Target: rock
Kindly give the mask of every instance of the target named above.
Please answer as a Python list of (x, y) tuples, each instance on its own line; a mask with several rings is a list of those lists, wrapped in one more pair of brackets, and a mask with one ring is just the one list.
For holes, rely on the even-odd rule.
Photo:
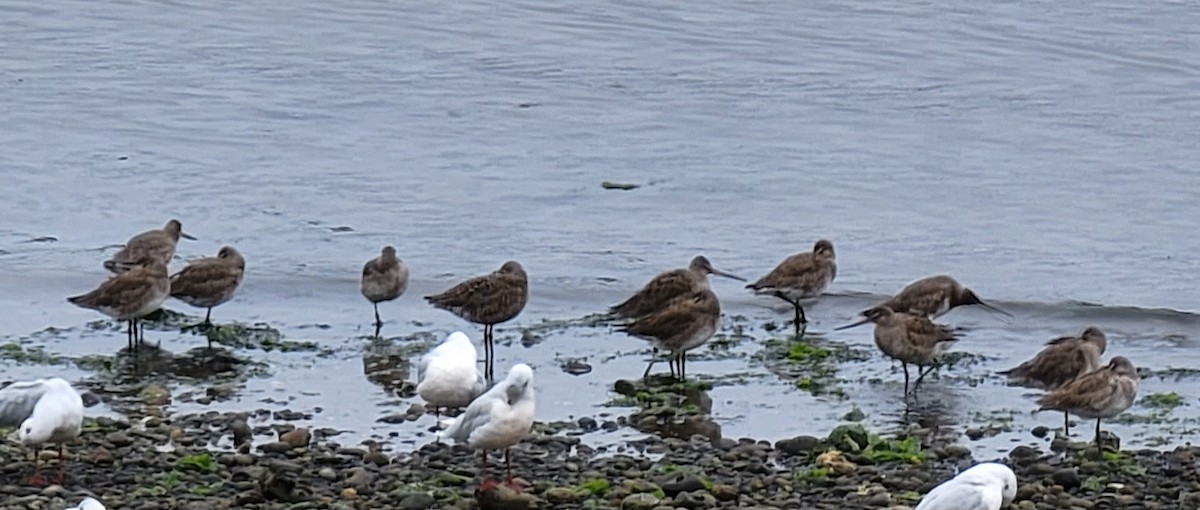
[(120, 448), (127, 447), (133, 444), (133, 440), (128, 435), (120, 431), (109, 433), (106, 437), (107, 442), (108, 442), (114, 446)]
[(523, 510), (537, 508), (538, 499), (531, 494), (523, 493), (519, 493), (503, 485), (499, 485), (494, 488), (484, 492), (478, 492), (476, 496), (479, 507), (483, 510)]
[(273, 453), (278, 454), (285, 453), (291, 450), (292, 446), (288, 443), (280, 441), (278, 442), (269, 443), (259, 446), (259, 449), (265, 453)]
[(793, 438), (777, 441), (774, 447), (782, 453), (793, 456), (809, 454), (821, 448), (822, 448), (822, 441), (816, 437), (808, 436), (798, 436)]
[(828, 437), (826, 442), (830, 445), (835, 447), (845, 452), (856, 452), (860, 451), (868, 445), (868, 435), (865, 429), (860, 425), (854, 424), (852, 425), (840, 425), (833, 430)]
[(333, 481), (337, 479), (337, 473), (332, 469), (327, 467), (323, 467), (318, 472), (318, 476), (323, 479), (329, 481)]
[(280, 441), (288, 444), (294, 448), (303, 448), (308, 446), (311, 440), (312, 435), (307, 428), (300, 427), (280, 435), (279, 437)]
[(574, 503), (577, 498), (576, 492), (572, 489), (563, 487), (554, 487), (544, 492), (543, 495), (548, 502), (556, 504), (561, 504)]
[(1061, 486), (1068, 491), (1075, 488), (1079, 487), (1081, 482), (1077, 473), (1074, 469), (1068, 468), (1060, 469), (1051, 474), (1051, 478), (1055, 484)]
[(161, 406), (169, 404), (171, 400), (171, 396), (169, 391), (162, 387), (154, 384), (150, 384), (143, 388), (139, 394), (139, 398), (143, 404), (151, 406)]
[(621, 503), (621, 510), (650, 510), (658, 506), (660, 501), (658, 497), (648, 493), (636, 493), (628, 496), (623, 499)]
[(867, 497), (862, 500), (863, 504), (871, 506), (884, 507), (890, 505), (891, 501), (890, 494), (886, 492), (878, 492)]
[(362, 489), (370, 486), (374, 483), (376, 476), (366, 469), (359, 467), (351, 469), (347, 472), (345, 483), (352, 486)]
[(718, 505), (716, 498), (705, 490), (698, 490), (693, 492), (681, 493), (673, 498), (675, 506), (694, 510), (712, 508)]
[(1038, 438), (1043, 438), (1047, 436), (1050, 430), (1048, 427), (1039, 425), (1035, 427), (1031, 430), (1032, 435)]
[(390, 460), (387, 455), (380, 451), (374, 451), (369, 453), (363, 458), (364, 462), (377, 465), (381, 467), (390, 464)]
[(230, 426), (234, 445), (239, 446), (243, 444), (251, 442), (253, 434), (251, 429), (245, 420), (238, 419), (232, 422)]
[(668, 483), (663, 484), (661, 487), (664, 493), (672, 498), (681, 493), (688, 493), (705, 489), (705, 485), (701, 479), (695, 476), (689, 475), (678, 480)]
[(971, 451), (967, 447), (957, 444), (950, 444), (941, 449), (938, 455), (941, 458), (966, 458), (971, 456)]
[(598, 422), (594, 418), (588, 417), (581, 417), (577, 422), (581, 429), (585, 432), (591, 432), (597, 430), (599, 426)]
[(435, 499), (431, 494), (424, 492), (410, 493), (400, 501), (398, 508), (401, 510), (425, 510), (431, 507), (435, 504)]
[(110, 465), (114, 463), (114, 457), (110, 451), (103, 447), (99, 447), (92, 452), (92, 454), (88, 457), (91, 463), (99, 465)]
[(715, 484), (710, 492), (716, 500), (724, 502), (733, 501), (737, 499), (740, 493), (740, 491), (734, 486), (726, 484)]

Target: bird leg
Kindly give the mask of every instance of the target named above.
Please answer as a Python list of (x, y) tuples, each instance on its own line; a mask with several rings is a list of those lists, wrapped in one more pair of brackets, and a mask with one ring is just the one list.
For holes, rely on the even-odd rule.
[(378, 302), (373, 302), (374, 311), (375, 317), (375, 321), (373, 325), (379, 328), (382, 324), (382, 322), (378, 310)]
[(904, 373), (905, 379), (905, 395), (907, 396), (909, 393), (909, 387), (910, 375), (907, 367), (907, 363), (902, 361), (902, 365)]
[(64, 449), (64, 445), (61, 443), (59, 443), (59, 455), (57, 476), (56, 483), (62, 485), (64, 478), (64, 472), (66, 459)]
[(127, 323), (127, 333), (128, 349), (133, 350), (134, 346), (135, 336), (133, 320), (131, 318)]
[(50, 485), (50, 482), (41, 475), (40, 470), (40, 458), (39, 453), (36, 449), (33, 451), (34, 461), (34, 472), (29, 480), (29, 484), (35, 486), (44, 487)]
[(686, 381), (686, 355), (685, 351), (681, 351), (678, 353), (679, 375), (679, 381)]
[(918, 364), (918, 369), (919, 375), (917, 379), (914, 384), (914, 391), (919, 385), (921, 383), (925, 376), (931, 373), (936, 369), (936, 365), (929, 366), (927, 370), (922, 366)]
[(485, 325), (484, 332), (485, 367), (485, 378), (490, 382), (494, 380), (493, 355), (492, 333), (493, 335), (492, 325)]
[(510, 455), (509, 449), (507, 447), (504, 452), (507, 475), (506, 486), (517, 493), (523, 493), (524, 487), (514, 481), (512, 474)]
[[(652, 352), (650, 362), (645, 370), (643, 375), (643, 379), (648, 378), (652, 367), (653, 367), (657, 360), (658, 350), (656, 347), (652, 347)], [(671, 366), (672, 376), (674, 373), (674, 366), (672, 361)]]
[(492, 490), (496, 487), (496, 483), (487, 477), (486, 473), (487, 463), (487, 451), (486, 449), (481, 452), (482, 465), (480, 472), (480, 476), (482, 480), (479, 490), (479, 492), (485, 492)]
[(1096, 425), (1096, 438), (1097, 454), (1097, 458), (1103, 458), (1103, 451), (1101, 435), (1101, 418), (1097, 418)]
[(1064, 410), (1064, 436), (1070, 437), (1069, 429), (1070, 425), (1069, 418), (1069, 414)]

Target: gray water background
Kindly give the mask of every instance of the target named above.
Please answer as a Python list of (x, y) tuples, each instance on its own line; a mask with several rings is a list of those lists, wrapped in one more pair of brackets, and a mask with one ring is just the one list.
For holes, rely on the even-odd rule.
[[(970, 385), (949, 379), (932, 390), (954, 416), (1033, 409), (1032, 395), (987, 375), (1033, 354), (1044, 340), (1096, 322), (1110, 331), (1111, 350), (1146, 368), (1200, 367), (1195, 335), (1200, 174), (1200, 9), (1192, 2), (1110, 2), (1074, 5), (1046, 2), (451, 2), (95, 2), (0, 2), (0, 289), (0, 335), (16, 340), (49, 327), (78, 328), (99, 316), (65, 302), (106, 277), (99, 263), (129, 236), (177, 216), (200, 241), (179, 244), (182, 259), (213, 254), (222, 243), (238, 246), (249, 262), (240, 297), (214, 311), (218, 320), (267, 321), (293, 339), (312, 339), (339, 350), (333, 357), (251, 353), (272, 365), (272, 377), (252, 380), (232, 408), (261, 407), (265, 395), (285, 395), (292, 408), (322, 407), (313, 424), (348, 429), (364, 437), (398, 431), (408, 441), (419, 427), (376, 424), (374, 418), (408, 406), (362, 377), (361, 362), (371, 311), (356, 290), (361, 264), (392, 243), (415, 274), (409, 294), (384, 308), (387, 335), (462, 329), (478, 339), (479, 329), (424, 304), (418, 297), (518, 258), (531, 275), (532, 301), (514, 326), (586, 315), (620, 300), (655, 274), (703, 252), (721, 268), (753, 279), (822, 236), (835, 241), (840, 271), (831, 296), (810, 310), (814, 330), (827, 331), (879, 297), (920, 276), (947, 272), (1018, 315), (1008, 323), (980, 311), (955, 311), (944, 319), (973, 329), (957, 348), (990, 357)], [(899, 402), (898, 374), (880, 356), (858, 366), (849, 401), (813, 397), (744, 358), (690, 364), (689, 374), (756, 374), (752, 388), (714, 388), (714, 415), (728, 436), (780, 437), (826, 433), (851, 406), (863, 408), (873, 429), (892, 427)], [(525, 359), (537, 368), (544, 421), (623, 411), (602, 407), (614, 380), (640, 375), (644, 343), (602, 328), (566, 331), (530, 348), (499, 347), (500, 368)], [(722, 280), (714, 284), (725, 311), (759, 323), (788, 317), (778, 305)], [(46, 340), (48, 350), (70, 356), (114, 352), (125, 344), (119, 332)], [(1195, 421), (1198, 383), (1151, 379), (1143, 380), (1143, 393), (1178, 390), (1190, 404), (1176, 411)], [(562, 374), (556, 364), (565, 357), (586, 357), (597, 369), (584, 377)], [(871, 349), (868, 328), (827, 337)], [(978, 443), (996, 451), (1030, 436), (1018, 431)], [(48, 375), (46, 367), (9, 365), (4, 378)], [(194, 337), (157, 334), (167, 349), (194, 347)], [(1136, 425), (1113, 429), (1128, 440), (1162, 432)], [(602, 180), (642, 184), (629, 192), (603, 190)], [(1057, 425), (1057, 419), (1020, 415), (1017, 423)], [(1172, 441), (1186, 441), (1195, 423), (1172, 431)], [(53, 372), (82, 379), (87, 372), (56, 366)]]

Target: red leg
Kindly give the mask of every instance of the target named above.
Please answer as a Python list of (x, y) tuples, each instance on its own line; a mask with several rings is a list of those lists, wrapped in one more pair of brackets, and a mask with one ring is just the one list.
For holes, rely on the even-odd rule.
[(66, 459), (64, 450), (64, 446), (61, 442), (59, 445), (59, 461), (56, 484), (62, 485), (64, 480), (64, 475), (65, 465)]
[(487, 477), (486, 473), (487, 461), (487, 451), (483, 450), (481, 455), (482, 465), (480, 472), (480, 476), (482, 481), (478, 492), (486, 492), (495, 489), (496, 483)]
[(35, 449), (33, 453), (34, 455), (34, 461), (35, 467), (34, 472), (29, 481), (31, 485), (43, 487), (49, 485), (49, 481), (44, 478), (40, 473), (40, 460), (39, 451)]
[(506, 486), (518, 493), (523, 492), (524, 487), (514, 481), (512, 474), (510, 455), (509, 449), (505, 448), (505, 460), (507, 472), (507, 477)]

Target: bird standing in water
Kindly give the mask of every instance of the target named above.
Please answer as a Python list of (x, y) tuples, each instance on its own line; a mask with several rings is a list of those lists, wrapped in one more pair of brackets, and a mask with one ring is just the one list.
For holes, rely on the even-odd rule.
[(801, 336), (802, 328), (808, 324), (802, 301), (817, 298), (826, 290), (835, 278), (837, 273), (836, 257), (833, 245), (830, 241), (822, 239), (816, 242), (811, 252), (795, 254), (788, 257), (769, 273), (757, 281), (746, 286), (757, 294), (775, 296), (793, 305), (795, 314), (794, 322), (796, 335)]

